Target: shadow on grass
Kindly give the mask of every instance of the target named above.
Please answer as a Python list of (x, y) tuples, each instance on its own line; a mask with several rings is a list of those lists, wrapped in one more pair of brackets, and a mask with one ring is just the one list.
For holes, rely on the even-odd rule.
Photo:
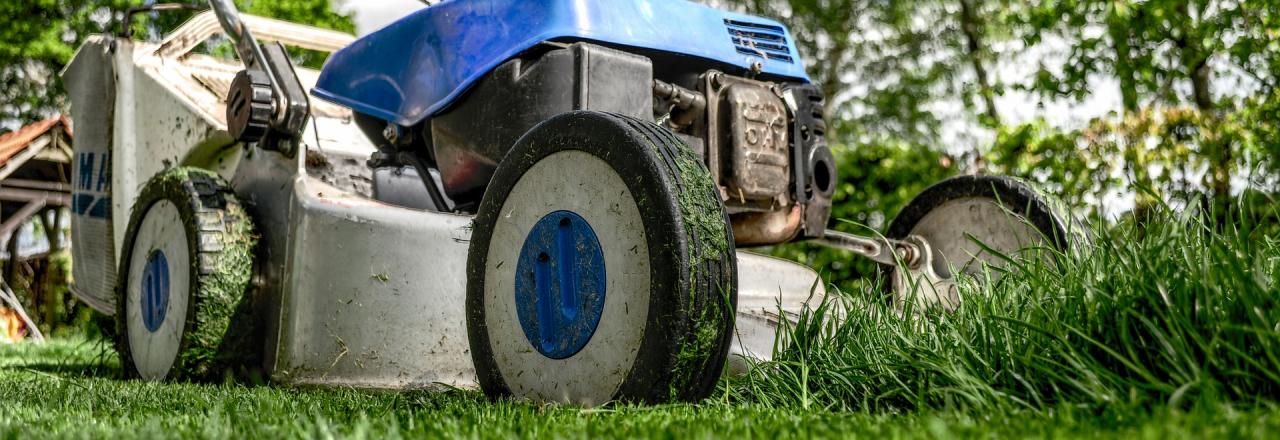
[(94, 338), (85, 339), (77, 337), (54, 338), (42, 343), (27, 342), (5, 346), (0, 351), (0, 372), (28, 373), (71, 378), (97, 378), (112, 379), (120, 377), (119, 358), (112, 346), (103, 340)]
[(19, 363), (2, 366), (0, 369), (15, 372), (28, 372), (41, 373), (63, 377), (116, 379), (121, 377), (119, 367), (101, 362), (34, 362), (30, 363)]

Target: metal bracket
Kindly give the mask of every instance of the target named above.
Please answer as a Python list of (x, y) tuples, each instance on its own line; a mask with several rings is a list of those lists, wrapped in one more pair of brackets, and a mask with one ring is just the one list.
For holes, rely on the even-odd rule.
[(287, 52), (283, 45), (279, 43), (274, 43), (263, 46), (268, 65), (272, 66), (273, 75), (272, 80), (273, 85), (279, 88), (281, 94), (277, 95), (280, 99), (277, 121), (273, 121), (273, 128), (286, 133), (296, 138), (303, 128), (309, 113), (309, 104), (306, 91), (297, 75)]
[(894, 240), (881, 237), (867, 237), (831, 230), (825, 230), (824, 235), (814, 241), (818, 244), (853, 252), (868, 258), (880, 264), (895, 266), (904, 264), (911, 269), (920, 264), (920, 257), (923, 253), (918, 244), (904, 240)]
[(872, 238), (830, 230), (826, 230), (823, 236), (815, 240), (819, 244), (839, 249), (851, 251), (866, 257), (878, 263), (895, 268), (890, 280), (894, 293), (894, 304), (899, 311), (904, 310), (906, 302), (913, 301), (923, 308), (933, 305), (939, 305), (950, 312), (959, 306), (960, 296), (955, 280), (952, 276), (940, 275), (933, 266), (934, 252), (923, 237), (912, 235), (903, 240), (894, 240), (881, 237)]

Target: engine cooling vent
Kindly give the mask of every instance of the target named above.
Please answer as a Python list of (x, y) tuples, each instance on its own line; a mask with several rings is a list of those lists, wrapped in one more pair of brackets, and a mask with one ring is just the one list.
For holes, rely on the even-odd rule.
[(740, 53), (793, 64), (793, 57), (787, 42), (784, 29), (780, 26), (743, 21), (725, 19), (724, 22), (736, 49)]

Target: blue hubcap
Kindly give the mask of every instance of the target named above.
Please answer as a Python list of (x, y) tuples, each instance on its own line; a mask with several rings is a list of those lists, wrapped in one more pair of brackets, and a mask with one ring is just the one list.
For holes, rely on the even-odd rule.
[(562, 359), (573, 355), (582, 349), (594, 334), (603, 311), (606, 281), (605, 264), (601, 246), (591, 226), (578, 214), (568, 211), (556, 211), (545, 216), (534, 225), (522, 246), (516, 270), (515, 293), (518, 317), (526, 337), (534, 348), (549, 358)]
[(156, 332), (165, 319), (170, 292), (170, 278), (167, 260), (163, 252), (155, 249), (149, 256), (142, 275), (142, 288), (141, 307), (143, 322), (149, 332)]

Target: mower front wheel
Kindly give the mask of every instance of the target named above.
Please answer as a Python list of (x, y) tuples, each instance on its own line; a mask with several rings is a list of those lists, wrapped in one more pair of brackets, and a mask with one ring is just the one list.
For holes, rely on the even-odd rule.
[(468, 263), (467, 322), (471, 351), (481, 387), (489, 395), (592, 406), (615, 400), (655, 403), (698, 400), (710, 394), (725, 364), (732, 332), (736, 291), (736, 264), (733, 240), (722, 203), (709, 174), (697, 156), (670, 132), (651, 123), (617, 115), (574, 111), (543, 122), (522, 137), (499, 166), (484, 197), (475, 220)]
[(248, 291), (253, 270), (253, 250), (255, 239), (250, 219), (222, 179), (212, 172), (191, 168), (175, 168), (153, 177), (144, 187), (135, 204), (125, 239), (117, 286), (117, 348), (126, 377), (157, 381), (214, 379), (238, 367), (252, 366), (260, 347), (255, 343), (251, 304)]

